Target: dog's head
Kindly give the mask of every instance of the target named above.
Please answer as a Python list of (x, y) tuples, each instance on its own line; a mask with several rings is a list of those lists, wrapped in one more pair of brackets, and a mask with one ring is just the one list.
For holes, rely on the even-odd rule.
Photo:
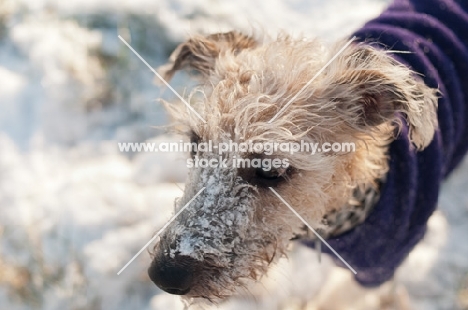
[[(187, 205), (186, 209), (169, 225), (154, 248), (152, 265), (149, 269), (150, 278), (161, 288), (170, 293), (213, 300), (230, 295), (248, 279), (256, 279), (266, 272), (270, 263), (285, 253), (289, 241), (304, 225), (273, 192), (272, 188), (315, 228), (324, 227), (324, 216), (343, 207), (357, 187), (368, 187), (385, 174), (387, 167), (386, 148), (395, 137), (402, 122), (406, 121), (409, 128), (409, 137), (417, 150), (425, 147), (432, 139), (436, 125), (436, 92), (427, 87), (408, 69), (396, 61), (387, 53), (362, 44), (351, 44), (321, 72), (322, 67), (340, 50), (344, 42), (327, 49), (317, 41), (294, 39), (284, 35), (275, 40), (262, 42), (236, 32), (195, 37), (180, 45), (171, 56), (171, 62), (160, 71), (169, 79), (179, 69), (191, 69), (197, 72), (202, 82), (189, 98), (189, 102), (204, 121), (183, 105), (166, 105), (178, 122), (185, 126), (193, 144), (244, 143), (262, 143), (279, 147), (267, 150), (230, 148), (221, 152), (217, 149), (192, 152), (192, 162), (183, 197), (176, 201), (176, 211)], [(298, 142), (303, 148), (295, 152), (279, 146)], [(312, 154), (312, 144), (324, 149)], [(325, 150), (325, 144), (342, 146)], [(239, 160), (249, 160), (250, 169), (245, 161), (239, 165)], [(355, 148), (342, 149), (346, 143)]]

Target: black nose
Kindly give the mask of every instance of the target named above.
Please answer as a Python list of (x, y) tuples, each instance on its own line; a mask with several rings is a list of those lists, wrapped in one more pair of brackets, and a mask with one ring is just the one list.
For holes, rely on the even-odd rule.
[(184, 295), (189, 293), (194, 282), (194, 272), (197, 261), (191, 257), (185, 256), (176, 256), (173, 258), (162, 256), (154, 259), (148, 270), (148, 274), (151, 280), (160, 288), (168, 293), (178, 295)]

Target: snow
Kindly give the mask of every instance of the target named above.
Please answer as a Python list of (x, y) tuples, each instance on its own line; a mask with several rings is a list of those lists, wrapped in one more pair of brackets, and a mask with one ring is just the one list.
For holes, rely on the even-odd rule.
[[(306, 0), (283, 1), (142, 0), (138, 1), (44, 0), (5, 0), (0, 3), (0, 233), (0, 309), (183, 309), (184, 305), (178, 297), (161, 292), (149, 280), (145, 271), (151, 259), (145, 250), (120, 276), (116, 274), (169, 219), (174, 210), (174, 198), (182, 195), (181, 186), (174, 183), (184, 182), (186, 171), (180, 153), (119, 153), (116, 142), (131, 141), (180, 141), (157, 126), (168, 123), (167, 116), (157, 98), (174, 99), (170, 92), (154, 85), (154, 75), (116, 38), (119, 33), (153, 66), (161, 65), (174, 47), (190, 33), (241, 29), (249, 32), (263, 30), (273, 34), (280, 28), (294, 34), (314, 34), (330, 41), (345, 36), (382, 10), (389, 1), (377, 0)], [(440, 210), (431, 218), (429, 231), (424, 241), (418, 245), (396, 275), (397, 282), (405, 286), (416, 309), (462, 309), (460, 296), (468, 294), (468, 245), (466, 238), (468, 231), (468, 161), (444, 185), (440, 200)], [(317, 255), (313, 250), (295, 245), (288, 259), (283, 259), (245, 298), (233, 298), (218, 309), (294, 309), (317, 297), (322, 287), (339, 287), (325, 283), (337, 273), (329, 257), (322, 257), (322, 263), (317, 263)], [(180, 92), (187, 93), (188, 76), (180, 73), (171, 84)]]

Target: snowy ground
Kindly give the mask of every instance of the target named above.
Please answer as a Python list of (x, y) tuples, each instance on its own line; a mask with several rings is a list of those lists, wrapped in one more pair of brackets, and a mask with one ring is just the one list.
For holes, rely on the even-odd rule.
[[(271, 33), (283, 28), (294, 34), (317, 35), (329, 41), (342, 37), (382, 10), (388, 1), (371, 0), (247, 1), (184, 0), (98, 1), (84, 0), (56, 1), (0, 0), (0, 309), (179, 309), (183, 307), (178, 298), (161, 292), (146, 277), (149, 255), (144, 252), (118, 277), (117, 272), (171, 216), (174, 198), (182, 193), (176, 182), (183, 182), (185, 171), (180, 154), (158, 153), (123, 154), (118, 151), (117, 142), (156, 140), (171, 141), (177, 138), (164, 133), (160, 127), (168, 120), (157, 98), (174, 99), (173, 95), (153, 84), (153, 74), (116, 38), (120, 33), (153, 66), (161, 65), (174, 47), (190, 33), (201, 31), (208, 32), (232, 29), (262, 29)], [(407, 289), (415, 309), (468, 309), (468, 185), (468, 160), (445, 185), (440, 200), (440, 210), (431, 218), (429, 234), (399, 270), (395, 280)], [(295, 245), (288, 260), (283, 260), (247, 298), (233, 300), (218, 307), (222, 309), (295, 309), (314, 299), (335, 270), (328, 257), (318, 264), (314, 251)], [(188, 82), (183, 73), (172, 83), (182, 94)]]

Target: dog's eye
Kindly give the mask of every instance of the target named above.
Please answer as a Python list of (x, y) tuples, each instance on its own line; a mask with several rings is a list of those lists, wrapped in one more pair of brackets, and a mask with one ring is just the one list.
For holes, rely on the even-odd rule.
[(245, 181), (251, 184), (261, 187), (265, 187), (276, 186), (285, 181), (289, 180), (296, 170), (290, 166), (286, 168), (282, 167), (278, 168), (264, 166), (266, 167), (250, 168), (242, 168), (238, 169), (238, 175)]
[(274, 169), (276, 168), (269, 169), (265, 169), (259, 168), (255, 169), (254, 183), (261, 186), (275, 186), (284, 181), (288, 180), (293, 170), (292, 166), (287, 168), (282, 168)]
[(279, 178), (282, 176), (280, 172), (278, 170), (274, 169), (266, 170), (262, 168), (257, 168), (256, 171), (256, 176), (263, 179), (270, 180), (274, 180)]

